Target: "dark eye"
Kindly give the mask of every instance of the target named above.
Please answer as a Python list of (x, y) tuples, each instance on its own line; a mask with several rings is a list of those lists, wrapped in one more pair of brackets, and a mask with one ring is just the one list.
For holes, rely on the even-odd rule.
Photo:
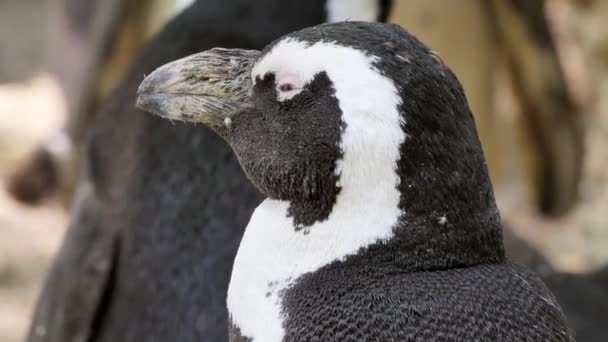
[(283, 92), (288, 92), (296, 89), (295, 85), (290, 83), (284, 83), (279, 86), (278, 89)]

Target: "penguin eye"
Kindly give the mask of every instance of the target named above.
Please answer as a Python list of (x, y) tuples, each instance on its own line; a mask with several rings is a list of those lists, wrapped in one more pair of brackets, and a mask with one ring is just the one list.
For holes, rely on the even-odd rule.
[(279, 85), (278, 89), (282, 92), (287, 92), (292, 91), (296, 89), (296, 87), (294, 84), (290, 83), (286, 83)]
[(284, 73), (277, 76), (276, 88), (278, 95), (280, 101), (288, 100), (296, 95), (303, 89), (304, 83), (301, 78), (301, 77), (294, 73)]

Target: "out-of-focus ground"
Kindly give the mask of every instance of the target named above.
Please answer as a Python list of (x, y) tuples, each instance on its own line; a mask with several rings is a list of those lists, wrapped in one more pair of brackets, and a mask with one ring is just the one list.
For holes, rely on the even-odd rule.
[(61, 99), (59, 91), (49, 77), (38, 77), (24, 84), (8, 84), (0, 85), (0, 341), (9, 342), (21, 341), (27, 329), (36, 298), (51, 261), (59, 246), (67, 223), (67, 213), (57, 200), (52, 200), (36, 208), (26, 207), (17, 203), (7, 194), (5, 184), (8, 174), (24, 161), (30, 151), (56, 127), (61, 126)]
[[(6, 176), (18, 166), (22, 164), (37, 144), (63, 124), (64, 105), (61, 93), (51, 78), (40, 74), (42, 57), (36, 54), (35, 45), (44, 43), (33, 31), (40, 29), (40, 22), (45, 6), (40, 6), (41, 1), (29, 0), (12, 1), (10, 6), (4, 6), (0, 0), (0, 42), (17, 41), (9, 47), (0, 46), (0, 84), (0, 111), (0, 342), (15, 342), (23, 339), (36, 298), (52, 259), (59, 246), (68, 221), (67, 214), (57, 199), (52, 199), (35, 208), (25, 207), (10, 199), (5, 189)], [(510, 178), (514, 179), (499, 189), (499, 201), (504, 218), (515, 231), (541, 250), (558, 269), (576, 272), (586, 271), (608, 262), (608, 96), (602, 96), (608, 93), (608, 39), (605, 20), (608, 16), (608, 1), (597, 1), (590, 8), (581, 10), (571, 24), (579, 27), (596, 86), (597, 103), (586, 119), (588, 129), (585, 144), (587, 151), (582, 187), (582, 200), (564, 219), (541, 219), (531, 211), (525, 187), (518, 179), (518, 163), (514, 161)], [(507, 99), (497, 99), (504, 111), (502, 118), (506, 132), (513, 131), (515, 125)], [(505, 146), (515, 144), (514, 134), (506, 133)], [(516, 160), (515, 149), (507, 150), (505, 159)], [(29, 80), (24, 83), (3, 83), (24, 77)], [(22, 39), (8, 39), (18, 33)]]

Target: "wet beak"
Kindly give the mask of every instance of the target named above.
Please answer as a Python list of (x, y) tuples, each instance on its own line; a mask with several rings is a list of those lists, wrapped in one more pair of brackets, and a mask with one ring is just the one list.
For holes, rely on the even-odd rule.
[(250, 97), (252, 89), (251, 68), (261, 52), (252, 50), (216, 48), (172, 62), (160, 67), (144, 79), (138, 89), (136, 106), (140, 109), (168, 119), (206, 124), (217, 131), (229, 125), (234, 115), (248, 106), (251, 106)]

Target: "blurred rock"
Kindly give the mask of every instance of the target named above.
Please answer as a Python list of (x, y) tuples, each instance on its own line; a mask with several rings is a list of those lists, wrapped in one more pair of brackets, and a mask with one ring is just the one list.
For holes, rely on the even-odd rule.
[(65, 118), (65, 104), (61, 90), (55, 80), (48, 75), (39, 75), (24, 83), (0, 84), (0, 152), (0, 169), (8, 167), (26, 158), (27, 153), (49, 136), (49, 133), (62, 129)]

